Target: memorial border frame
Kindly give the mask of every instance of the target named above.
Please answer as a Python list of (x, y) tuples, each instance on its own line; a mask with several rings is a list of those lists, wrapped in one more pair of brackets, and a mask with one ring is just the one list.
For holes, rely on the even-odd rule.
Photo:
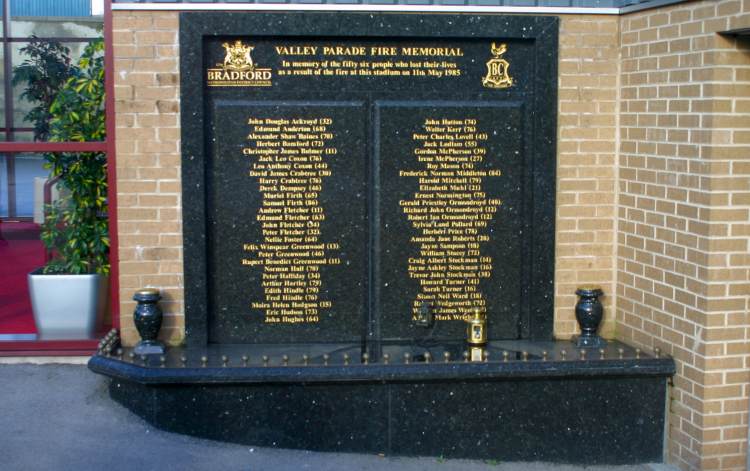
[[(555, 221), (556, 211), (555, 198), (541, 198), (537, 195), (556, 194), (556, 170), (558, 51), (559, 18), (552, 16), (522, 16), (462, 14), (451, 15), (439, 14), (368, 13), (286, 12), (281, 13), (223, 12), (181, 12), (179, 29), (181, 101), (183, 211), (183, 234), (185, 270), (185, 330), (187, 346), (200, 348), (208, 345), (208, 301), (206, 281), (208, 274), (206, 228), (207, 217), (205, 172), (207, 149), (204, 132), (206, 121), (203, 96), (204, 84), (203, 43), (206, 36), (299, 37), (334, 37), (406, 38), (419, 39), (434, 38), (439, 30), (441, 39), (517, 39), (534, 41), (535, 79), (531, 104), (533, 125), (531, 146), (533, 180), (531, 189), (533, 213), (528, 233), (532, 236), (528, 289), (523, 295), (529, 299), (529, 315), (526, 323), (521, 324), (521, 338), (532, 340), (552, 340), (554, 317), (554, 274), (555, 240), (554, 227), (545, 230), (542, 221)], [(553, 105), (555, 111), (548, 113), (537, 112)], [(315, 33), (309, 33), (311, 23), (315, 25)]]

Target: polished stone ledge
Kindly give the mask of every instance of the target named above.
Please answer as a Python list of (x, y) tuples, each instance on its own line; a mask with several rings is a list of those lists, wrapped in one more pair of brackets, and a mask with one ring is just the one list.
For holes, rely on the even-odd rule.
[(377, 358), (361, 355), (360, 346), (346, 345), (213, 345), (203, 349), (170, 348), (164, 356), (135, 356), (129, 348), (117, 350), (110, 355), (97, 354), (89, 362), (89, 368), (98, 374), (142, 384), (216, 384), (309, 383), (436, 380), (552, 378), (645, 376), (672, 376), (676, 370), (673, 359), (658, 352), (644, 352), (612, 340), (604, 349), (588, 349), (583, 352), (568, 341), (505, 341), (489, 343), (485, 361), (475, 362), (465, 360), (462, 344), (421, 346), (409, 345), (385, 345)]

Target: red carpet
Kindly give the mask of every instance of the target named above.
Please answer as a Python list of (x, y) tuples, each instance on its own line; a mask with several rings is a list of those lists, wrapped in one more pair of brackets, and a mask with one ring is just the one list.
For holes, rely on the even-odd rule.
[(0, 334), (23, 334), (36, 333), (28, 291), (27, 274), (44, 264), (44, 247), (39, 238), (39, 225), (28, 222), (14, 222), (2, 221), (0, 225)]

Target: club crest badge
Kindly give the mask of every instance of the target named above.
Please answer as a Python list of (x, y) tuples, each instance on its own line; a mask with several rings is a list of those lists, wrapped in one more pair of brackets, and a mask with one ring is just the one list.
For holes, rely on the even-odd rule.
[(509, 69), (510, 65), (508, 61), (501, 57), (507, 50), (507, 44), (501, 43), (498, 47), (494, 41), (491, 47), (491, 53), (493, 57), (486, 62), (487, 74), (482, 79), (482, 85), (488, 88), (502, 89), (511, 87), (514, 83), (514, 79), (509, 74)]

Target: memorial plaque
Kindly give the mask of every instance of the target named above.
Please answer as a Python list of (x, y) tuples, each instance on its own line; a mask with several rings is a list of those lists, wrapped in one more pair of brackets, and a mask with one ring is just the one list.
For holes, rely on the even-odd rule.
[(216, 127), (209, 167), (208, 206), (216, 209), (208, 215), (209, 267), (209, 301), (219, 315), (211, 317), (210, 338), (232, 343), (245, 343), (261, 337), (270, 342), (310, 341), (312, 334), (317, 341), (358, 341), (367, 300), (366, 208), (365, 155), (362, 151), (365, 132), (365, 110), (360, 102), (260, 102), (216, 100), (213, 112)]
[(379, 205), (380, 220), (378, 301), (384, 338), (402, 339), (420, 336), (425, 329), (416, 322), (421, 309), (427, 307), (434, 318), (438, 337), (461, 338), (465, 335), (464, 318), (475, 309), (491, 315), (490, 338), (518, 338), (522, 306), (521, 300), (523, 237), (523, 190), (524, 172), (521, 105), (517, 102), (446, 102), (438, 104), (417, 102), (377, 103), (378, 174), (380, 178)]
[(271, 14), (186, 14), (181, 15), (183, 174), (185, 193), (186, 299), (188, 341), (220, 343), (367, 343), (459, 340), (465, 337), (465, 319), (476, 310), (487, 314), (490, 339), (550, 338), (552, 322), (552, 301), (556, 87), (556, 18), (479, 15)]

